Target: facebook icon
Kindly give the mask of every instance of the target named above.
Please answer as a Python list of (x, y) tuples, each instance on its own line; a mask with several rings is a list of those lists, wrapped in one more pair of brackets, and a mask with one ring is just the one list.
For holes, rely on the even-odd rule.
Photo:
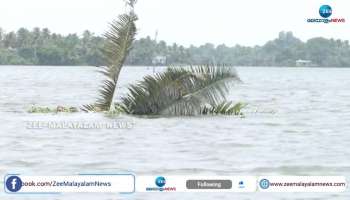
[(13, 192), (17, 192), (21, 189), (22, 185), (22, 183), (21, 179), (17, 176), (11, 176), (7, 178), (6, 183), (6, 187), (8, 191)]

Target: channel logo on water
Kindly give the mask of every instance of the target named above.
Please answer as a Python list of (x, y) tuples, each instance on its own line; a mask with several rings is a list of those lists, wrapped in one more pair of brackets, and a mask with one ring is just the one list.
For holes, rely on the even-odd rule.
[(176, 187), (163, 187), (166, 185), (166, 181), (165, 177), (161, 176), (160, 176), (155, 179), (154, 184), (158, 187), (148, 187), (147, 186), (146, 191), (162, 191), (160, 192), (165, 191), (176, 191)]
[(157, 177), (155, 181), (155, 182), (158, 187), (162, 187), (165, 186), (166, 182), (166, 179), (164, 177), (160, 176), (161, 177)]
[(6, 189), (11, 192), (17, 192), (21, 189), (22, 185), (22, 183), (21, 179), (17, 176), (11, 176), (6, 179)]

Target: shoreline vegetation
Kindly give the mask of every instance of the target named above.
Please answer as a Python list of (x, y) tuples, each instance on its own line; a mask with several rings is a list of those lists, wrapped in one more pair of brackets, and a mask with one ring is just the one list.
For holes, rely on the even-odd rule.
[[(234, 68), (226, 65), (216, 65), (210, 64), (197, 66), (179, 67), (168, 67), (165, 71), (143, 77), (141, 81), (128, 86), (128, 93), (121, 98), (120, 102), (114, 102), (118, 92), (117, 85), (120, 73), (133, 46), (137, 30), (135, 22), (138, 18), (134, 11), (134, 6), (137, 0), (127, 0), (127, 11), (123, 14), (119, 15), (117, 20), (112, 21), (109, 26), (109, 30), (104, 34), (105, 40), (102, 52), (106, 65), (98, 68), (98, 72), (102, 74), (104, 79), (98, 90), (99, 95), (97, 99), (94, 103), (83, 106), (79, 109), (86, 112), (114, 114), (124, 114), (138, 116), (187, 116), (210, 115), (234, 115), (243, 116), (241, 109), (247, 105), (241, 102), (235, 103), (231, 101), (227, 101), (226, 97), (232, 87), (237, 83), (241, 82)], [(74, 112), (78, 111), (76, 108), (59, 106), (55, 109), (51, 109), (46, 107), (33, 107), (28, 111), (32, 113), (45, 113)]]
[[(195, 46), (185, 47), (176, 43), (172, 44), (168, 44), (164, 41), (157, 41), (149, 37), (138, 39), (133, 42), (133, 46), (125, 60), (125, 66), (150, 66), (154, 65), (153, 60), (156, 57), (165, 57), (167, 62), (163, 65), (194, 65), (217, 64), (225, 64), (235, 66), (285, 66), (290, 67), (299, 66), (297, 60), (302, 61), (300, 66), (315, 67), (350, 67), (350, 46), (347, 40), (328, 39), (320, 37), (310, 39), (304, 42), (294, 36), (292, 32), (280, 32), (277, 38), (269, 41), (265, 44), (261, 46), (248, 47), (239, 45), (230, 47), (223, 44), (216, 46), (210, 43), (199, 46)], [(0, 28), (0, 65), (19, 65), (54, 66), (106, 66), (107, 64), (103, 54), (103, 49), (107, 41), (105, 37), (95, 35), (89, 31), (85, 31), (82, 35), (70, 34), (65, 36), (57, 33), (51, 33), (49, 29), (45, 28), (44, 29), (36, 28), (29, 30), (22, 28), (15, 32), (6, 32)]]

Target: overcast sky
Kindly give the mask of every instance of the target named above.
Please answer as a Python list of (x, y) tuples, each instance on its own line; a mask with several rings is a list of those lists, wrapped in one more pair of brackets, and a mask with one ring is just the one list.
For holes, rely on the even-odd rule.
[[(350, 0), (344, 0), (226, 0), (138, 0), (136, 11), (140, 19), (137, 24), (139, 32), (138, 38), (149, 35), (153, 38), (158, 29), (158, 40), (164, 40), (169, 43), (175, 42), (187, 46), (191, 44), (200, 45), (208, 42), (216, 44), (225, 44), (231, 46), (236, 44), (247, 45), (262, 45), (267, 41), (277, 37), (279, 31), (293, 31), (295, 35), (303, 40), (318, 36), (348, 40), (350, 39)], [(87, 29), (99, 35), (107, 29), (107, 23), (125, 10), (123, 0), (1, 0), (0, 15), (0, 26), (8, 32), (23, 27), (29, 28), (38, 27), (42, 28), (47, 27), (53, 32), (64, 34), (73, 33), (81, 33)], [(311, 24), (306, 22), (307, 18), (320, 18), (318, 13), (319, 7), (324, 4), (328, 4), (334, 9), (331, 18), (345, 18), (347, 23), (335, 24)]]

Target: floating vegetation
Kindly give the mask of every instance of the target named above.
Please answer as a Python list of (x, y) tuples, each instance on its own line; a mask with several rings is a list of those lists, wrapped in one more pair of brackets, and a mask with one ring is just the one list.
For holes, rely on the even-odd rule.
[(206, 115), (210, 114), (215, 115), (238, 115), (242, 116), (244, 115), (242, 111), (242, 109), (246, 107), (248, 104), (240, 102), (235, 104), (232, 102), (224, 102), (216, 106), (210, 106), (212, 105), (206, 106), (204, 106), (201, 110), (201, 114)]
[(71, 107), (57, 106), (56, 108), (44, 107), (33, 106), (27, 111), (30, 113), (74, 113), (79, 112), (79, 109), (76, 107)]

